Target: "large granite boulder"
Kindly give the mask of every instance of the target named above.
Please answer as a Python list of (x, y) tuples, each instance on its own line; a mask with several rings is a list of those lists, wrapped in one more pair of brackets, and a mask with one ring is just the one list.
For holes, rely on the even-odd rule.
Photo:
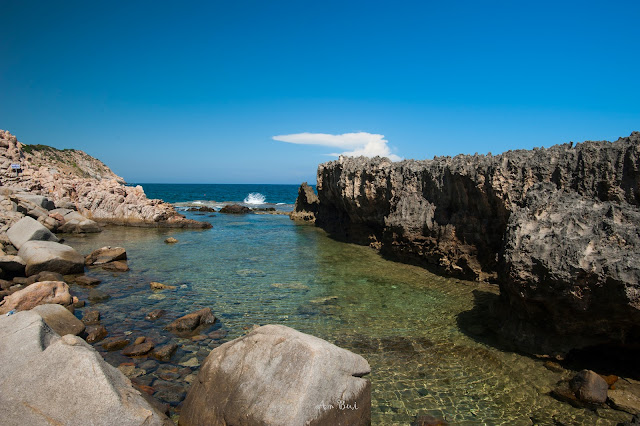
[(73, 302), (67, 283), (56, 281), (42, 281), (30, 285), (6, 297), (0, 304), (0, 314), (4, 314), (12, 310), (19, 311), (29, 310), (39, 305), (48, 304), (56, 304), (66, 306), (70, 306)]
[(370, 382), (362, 377), (370, 372), (370, 366), (364, 358), (320, 339), (281, 325), (268, 325), (258, 328), (245, 336), (227, 343), (213, 350), (202, 365), (196, 380), (193, 384), (183, 405), (180, 418), (180, 425), (264, 425), (293, 426), (309, 424), (314, 425), (361, 425), (370, 424)]
[(43, 271), (47, 271), (56, 272), (64, 275), (69, 274), (82, 273), (84, 270), (84, 257), (69, 246), (50, 241), (28, 241), (21, 246), (18, 254), (26, 263), (25, 272), (27, 276), (31, 276)]
[(85, 325), (66, 308), (59, 304), (42, 304), (33, 308), (32, 311), (38, 313), (49, 327), (60, 336), (63, 336), (68, 334), (79, 335), (85, 330)]
[(12, 244), (19, 250), (25, 242), (33, 240), (59, 242), (58, 238), (44, 226), (36, 220), (30, 217), (26, 216), (13, 225), (7, 232), (7, 235)]
[(38, 313), (31, 311), (0, 318), (0, 405), (2, 409), (1, 423), (8, 426), (41, 425), (172, 425), (170, 421), (147, 402), (121, 372), (107, 364), (96, 351), (79, 337), (70, 335), (60, 337), (48, 327)]

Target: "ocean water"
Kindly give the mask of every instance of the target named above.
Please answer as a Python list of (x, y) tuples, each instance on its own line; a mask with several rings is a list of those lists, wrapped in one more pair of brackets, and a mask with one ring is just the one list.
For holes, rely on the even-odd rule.
[(179, 209), (193, 205), (221, 206), (225, 204), (238, 203), (253, 207), (272, 207), (284, 210), (291, 210), (297, 196), (299, 185), (255, 184), (251, 185), (245, 184), (147, 184), (141, 183), (148, 198), (157, 198), (176, 205)]
[[(321, 230), (307, 224), (299, 224), (282, 215), (233, 215), (184, 211), (187, 217), (212, 223), (210, 230), (149, 229), (111, 226), (99, 234), (66, 236), (66, 242), (85, 254), (105, 245), (126, 247), (130, 272), (109, 272), (96, 267), (87, 273), (103, 280), (97, 288), (112, 297), (103, 303), (90, 303), (88, 288), (72, 285), (72, 289), (88, 306), (77, 311), (78, 317), (88, 310), (99, 310), (110, 337), (146, 337), (158, 345), (174, 342), (180, 347), (169, 363), (156, 363), (145, 357), (131, 359), (117, 352), (105, 352), (98, 342), (95, 346), (111, 364), (128, 370), (133, 382), (158, 399), (170, 404), (174, 421), (179, 415), (180, 404), (201, 363), (212, 348), (248, 332), (254, 325), (283, 324), (327, 340), (366, 357), (372, 368), (372, 423), (376, 425), (409, 425), (417, 415), (427, 414), (446, 419), (451, 424), (603, 424), (615, 424), (631, 417), (611, 410), (592, 411), (574, 408), (547, 395), (563, 374), (547, 370), (541, 360), (501, 350), (460, 328), (460, 317), (470, 313), (477, 298), (496, 296), (498, 290), (493, 286), (440, 277), (418, 267), (387, 261), (370, 248), (334, 241)], [(148, 196), (164, 198), (185, 207), (197, 201), (216, 203), (258, 200), (262, 203), (292, 205), (298, 186), (231, 186), (144, 185)], [(178, 316), (209, 306), (219, 321), (193, 339), (174, 335), (163, 327)], [(152, 280), (175, 286), (175, 290), (152, 291), (148, 285)], [(163, 308), (167, 315), (155, 321), (144, 320), (146, 313)], [(481, 332), (483, 317), (471, 315), (470, 319)], [(162, 242), (170, 235), (180, 242), (170, 245)]]

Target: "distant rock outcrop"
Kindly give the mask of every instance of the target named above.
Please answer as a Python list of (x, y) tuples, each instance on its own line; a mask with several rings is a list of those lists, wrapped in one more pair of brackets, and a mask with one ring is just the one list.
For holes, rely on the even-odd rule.
[[(68, 149), (62, 150), (43, 145), (25, 145), (17, 141), (16, 137), (6, 131), (0, 130), (0, 186), (19, 188), (35, 196), (40, 194), (53, 201), (56, 207), (74, 208), (85, 218), (98, 222), (137, 226), (207, 228), (212, 227), (209, 223), (189, 220), (176, 212), (173, 206), (160, 200), (148, 199), (141, 186), (132, 187), (124, 185), (124, 180), (112, 172), (108, 167), (98, 160), (79, 150)], [(75, 222), (64, 232), (73, 232), (85, 228), (84, 232), (95, 232), (97, 228), (77, 217)], [(11, 211), (18, 209), (6, 201), (6, 194), (0, 194), (0, 208), (4, 205), (4, 210)], [(11, 165), (20, 165), (20, 170), (13, 169)], [(54, 209), (53, 204), (49, 208), (40, 207), (46, 210)]]
[(307, 221), (311, 223), (315, 222), (317, 211), (318, 213), (319, 200), (313, 189), (305, 182), (303, 182), (298, 191), (298, 195), (292, 212), (289, 217), (294, 220)]
[(449, 274), (471, 279), (499, 282), (501, 291), (500, 313), (504, 316), (500, 331), (518, 344), (522, 350), (536, 351), (543, 347), (550, 352), (565, 353), (572, 348), (599, 343), (631, 343), (640, 335), (640, 134), (636, 132), (615, 142), (589, 142), (559, 145), (544, 149), (510, 151), (500, 155), (441, 157), (432, 160), (392, 162), (382, 158), (342, 158), (319, 166), (317, 188), (320, 202), (315, 223), (339, 238), (370, 245), (397, 259), (436, 268)]

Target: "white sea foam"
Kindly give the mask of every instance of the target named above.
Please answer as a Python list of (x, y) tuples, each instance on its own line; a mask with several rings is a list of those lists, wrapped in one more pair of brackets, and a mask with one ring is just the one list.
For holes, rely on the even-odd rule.
[(263, 194), (259, 193), (249, 193), (247, 197), (244, 199), (244, 203), (247, 204), (264, 204), (266, 199), (266, 198)]

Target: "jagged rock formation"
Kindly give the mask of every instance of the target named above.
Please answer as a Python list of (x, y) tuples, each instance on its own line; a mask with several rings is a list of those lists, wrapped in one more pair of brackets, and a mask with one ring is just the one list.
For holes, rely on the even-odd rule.
[[(159, 200), (148, 199), (140, 186), (133, 187), (125, 186), (122, 178), (117, 176), (103, 163), (81, 151), (68, 149), (60, 150), (42, 145), (24, 145), (8, 132), (0, 130), (0, 186), (20, 188), (33, 194), (41, 194), (54, 201), (57, 207), (74, 208), (85, 217), (99, 222), (137, 226), (209, 228), (210, 224), (186, 219), (175, 211), (171, 205)], [(17, 174), (10, 164), (20, 164), (22, 170)], [(10, 211), (13, 207), (4, 200), (0, 200), (0, 205), (7, 204), (5, 208)]]
[(291, 220), (307, 221), (311, 223), (315, 223), (316, 215), (318, 210), (319, 200), (313, 189), (305, 182), (303, 182), (299, 189), (297, 198), (292, 212), (290, 215)]
[(318, 194), (320, 202), (316, 223), (334, 235), (351, 241), (369, 244), (398, 259), (440, 269), (446, 273), (472, 279), (499, 282), (501, 291), (500, 313), (508, 320), (502, 323), (501, 332), (516, 341), (521, 349), (533, 351), (543, 347), (550, 352), (564, 353), (569, 349), (590, 344), (613, 342), (628, 343), (640, 334), (640, 157), (640, 133), (636, 132), (615, 142), (589, 142), (559, 145), (544, 149), (510, 151), (500, 155), (442, 157), (431, 160), (393, 163), (386, 159), (346, 158), (320, 165), (318, 171)]

